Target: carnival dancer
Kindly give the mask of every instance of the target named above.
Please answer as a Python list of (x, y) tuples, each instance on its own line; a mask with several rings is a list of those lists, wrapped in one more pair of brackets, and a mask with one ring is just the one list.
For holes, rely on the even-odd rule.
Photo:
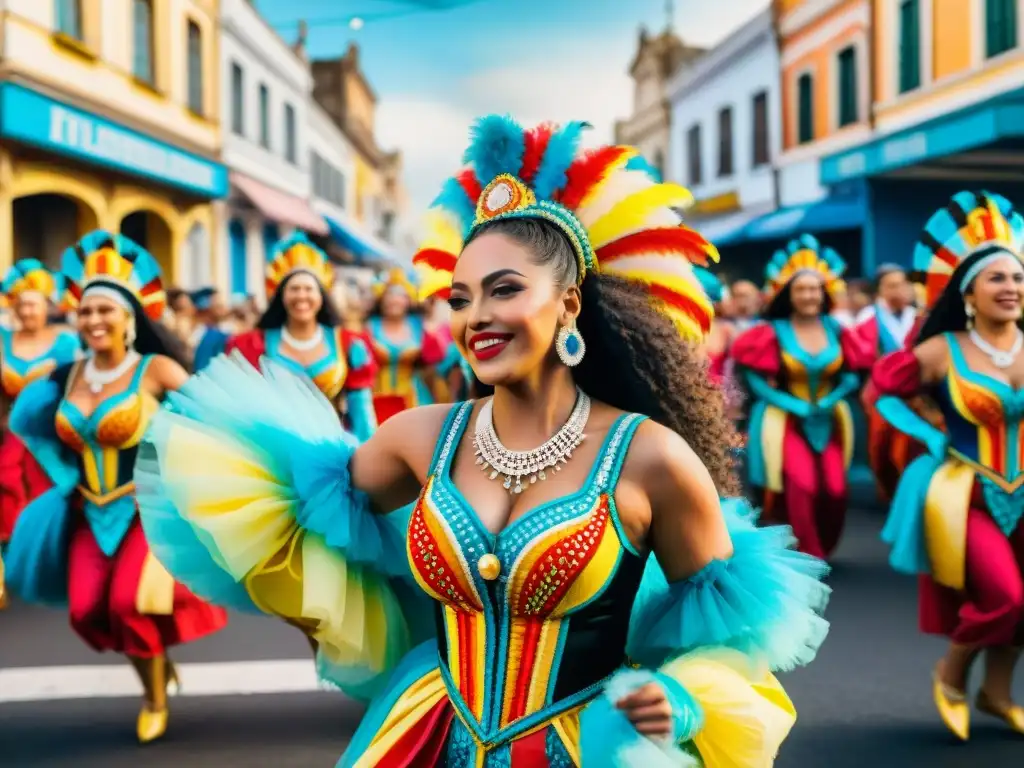
[(60, 367), (22, 391), (10, 416), (10, 425), (47, 472), (55, 486), (25, 508), (13, 533), (7, 557), (7, 574), (12, 592), (30, 602), (67, 605), (73, 630), (94, 650), (122, 653), (132, 662), (146, 692), (137, 723), (138, 740), (148, 743), (164, 734), (168, 720), (166, 690), (177, 678), (166, 654), (169, 646), (194, 640), (220, 629), (226, 622), (225, 612), (200, 600), (170, 576), (150, 551), (136, 512), (132, 469), (139, 442), (161, 400), (188, 379), (171, 334), (156, 322), (166, 304), (158, 265), (150, 254), (125, 237), (97, 230), (63, 253), (62, 267), (68, 304), (77, 312), (78, 330), (88, 349), (88, 358)]
[(217, 289), (209, 286), (192, 291), (190, 297), (194, 310), (194, 324), (189, 340), (193, 355), (192, 371), (197, 372), (205, 368), (214, 357), (224, 352), (229, 335), (219, 328), (227, 311)]
[(733, 361), (730, 354), (730, 348), (733, 340), (738, 335), (735, 326), (722, 310), (724, 303), (728, 297), (728, 290), (719, 278), (708, 269), (697, 266), (694, 271), (705, 293), (712, 302), (715, 312), (708, 337), (704, 345), (709, 363), (709, 376), (713, 382), (722, 388), (727, 415), (736, 424), (742, 417), (742, 392), (735, 382)]
[[(986, 658), (985, 676), (975, 703), (980, 711), (1000, 718), (1016, 731), (1024, 734), (1024, 711), (1011, 698), (1012, 674), (1024, 640), (1024, 526), (1019, 525), (1024, 506), (1024, 397), (1024, 358), (1020, 355), (1024, 337), (1019, 327), (1024, 301), (1024, 218), (1005, 198), (986, 192), (961, 192), (929, 219), (914, 253), (915, 267), (925, 272), (930, 312), (913, 349), (893, 353), (875, 364), (872, 380), (882, 396), (875, 407), (896, 428), (924, 444), (929, 452), (911, 462), (900, 481), (882, 537), (893, 546), (889, 562), (899, 571), (919, 575), (921, 631), (947, 636), (951, 645), (934, 672), (934, 699), (945, 725), (962, 740), (969, 737), (968, 673), (974, 659), (983, 652)], [(930, 395), (945, 418), (946, 432), (936, 429), (908, 406), (906, 400), (920, 394)]]
[(763, 491), (763, 514), (766, 519), (783, 519), (791, 525), (803, 552), (827, 558), (838, 544), (843, 529), (847, 500), (847, 472), (853, 456), (854, 442), (852, 416), (845, 398), (858, 390), (859, 378), (855, 371), (871, 364), (858, 337), (829, 315), (831, 293), (841, 288), (845, 263), (833, 249), (821, 246), (813, 236), (803, 234), (774, 255), (766, 270), (767, 322), (752, 328), (733, 341), (732, 354), (754, 400), (750, 418), (746, 458), (750, 486)]
[[(77, 336), (47, 323), (51, 303), (59, 301), (62, 283), (59, 275), (53, 273), (36, 259), (24, 259), (12, 266), (2, 284), (3, 295), (13, 308), (17, 323), (17, 329), (0, 329), (0, 354), (3, 394), (9, 409), (27, 383), (48, 375), (56, 368), (75, 359), (82, 349)], [(45, 473), (20, 440), (9, 431), (5, 422), (0, 427), (0, 548), (8, 542), (18, 516), (24, 506), (51, 486)], [(5, 605), (3, 581), (0, 577), (0, 609)]]
[[(856, 331), (862, 338), (874, 360), (913, 344), (923, 323), (923, 318), (914, 305), (914, 290), (903, 267), (895, 264), (884, 264), (877, 270), (874, 282), (877, 298), (874, 304), (863, 311)], [(874, 476), (879, 496), (887, 503), (891, 500), (900, 476), (917, 451), (909, 437), (894, 429), (874, 409), (877, 392), (869, 380), (861, 391), (861, 402), (867, 421), (867, 460)]]
[(376, 366), (364, 335), (343, 328), (329, 295), (333, 281), (333, 271), (326, 255), (302, 233), (296, 232), (276, 245), (266, 269), (266, 288), (269, 304), (255, 329), (229, 339), (225, 351), (237, 350), (254, 366), (258, 366), (261, 357), (266, 356), (309, 378), (326, 397), (333, 402), (349, 430), (361, 439), (366, 439), (376, 427), (371, 390), (376, 372)]
[(433, 397), (424, 376), (424, 368), (440, 363), (444, 359), (445, 351), (443, 340), (438, 334), (426, 328), (421, 314), (415, 310), (418, 303), (417, 287), (402, 268), (395, 267), (388, 271), (385, 277), (374, 285), (376, 304), (367, 326), (379, 368), (374, 389), (374, 404), (378, 423), (382, 423), (395, 414), (409, 408), (432, 403)]
[[(409, 409), (387, 421), (362, 445), (323, 418), (327, 403), (271, 362), (263, 377), (241, 360), (217, 359), (157, 418), (135, 478), (146, 487), (143, 517), (172, 572), (190, 573), (195, 589), (317, 626), (322, 669), (347, 690), (376, 696), (339, 765), (618, 766), (670, 760), (675, 765), (768, 766), (794, 719), (793, 706), (769, 670), (809, 661), (828, 626), (816, 612), (827, 594), (821, 561), (789, 550), (787, 529), (757, 529), (734, 500), (720, 505), (718, 492), (732, 493), (731, 430), (693, 344), (709, 330), (711, 307), (690, 267), (716, 252), (672, 210), (692, 200), (686, 189), (656, 182), (635, 150), (622, 146), (577, 152), (584, 123), (525, 131), (506, 116), (479, 120), (465, 170), (447, 183), (431, 212), (431, 233), (414, 260), (426, 271), (424, 289), (448, 296), (454, 338), (494, 397), (482, 401)], [(414, 647), (405, 625), (423, 610), (403, 611), (394, 590), (409, 584), (432, 602), (437, 634)], [(415, 502), (407, 513), (375, 514)]]

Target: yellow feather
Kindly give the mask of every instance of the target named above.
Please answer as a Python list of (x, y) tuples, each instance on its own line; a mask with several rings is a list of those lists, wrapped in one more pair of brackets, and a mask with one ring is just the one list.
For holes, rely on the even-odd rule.
[(579, 213), (587, 209), (597, 195), (599, 194), (610, 179), (617, 175), (617, 171), (621, 170), (626, 164), (630, 160), (638, 154), (635, 149), (629, 147), (629, 150), (623, 153), (612, 163), (608, 166), (602, 179), (596, 184), (592, 186), (584, 196), (577, 207)]
[(592, 245), (596, 250), (604, 245), (620, 238), (624, 233), (632, 231), (654, 211), (668, 207), (681, 207), (692, 202), (692, 194), (683, 187), (672, 184), (658, 184), (631, 195), (622, 200), (590, 227), (588, 232)]
[(419, 246), (420, 249), (435, 249), (457, 254), (461, 251), (463, 244), (463, 239), (460, 231), (449, 215), (442, 211), (434, 210), (427, 213), (424, 223), (427, 235)]
[(660, 286), (686, 297), (691, 300), (707, 312), (713, 312), (713, 306), (700, 286), (684, 277), (666, 272), (655, 271), (648, 269), (630, 269), (616, 270), (610, 269), (605, 272), (646, 283)]

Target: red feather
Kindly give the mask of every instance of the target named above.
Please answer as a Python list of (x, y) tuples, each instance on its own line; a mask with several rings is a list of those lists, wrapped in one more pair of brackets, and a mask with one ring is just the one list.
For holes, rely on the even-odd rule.
[(624, 154), (629, 151), (627, 147), (613, 146), (606, 146), (587, 152), (581, 157), (572, 163), (566, 173), (567, 182), (559, 197), (559, 202), (568, 209), (575, 210), (589, 191), (604, 178), (612, 164)]
[(705, 333), (709, 331), (711, 326), (711, 318), (706, 309), (691, 299), (663, 286), (649, 283), (645, 285), (652, 297), (662, 301), (681, 311), (696, 321)]
[(482, 188), (477, 180), (473, 169), (467, 168), (462, 171), (455, 177), (465, 192), (475, 208), (482, 192)]
[(413, 263), (426, 265), (436, 270), (444, 272), (453, 272), (456, 264), (457, 258), (454, 254), (438, 249), (428, 248), (418, 251), (413, 257)]
[(708, 266), (708, 252), (712, 247), (705, 238), (695, 231), (684, 227), (662, 227), (637, 232), (623, 237), (598, 249), (596, 253), (599, 265), (611, 262), (621, 257), (645, 253), (681, 253), (692, 263), (704, 267)]
[(522, 165), (518, 176), (525, 184), (530, 184), (537, 171), (542, 160), (549, 141), (555, 129), (553, 124), (543, 124), (524, 133), (525, 147)]

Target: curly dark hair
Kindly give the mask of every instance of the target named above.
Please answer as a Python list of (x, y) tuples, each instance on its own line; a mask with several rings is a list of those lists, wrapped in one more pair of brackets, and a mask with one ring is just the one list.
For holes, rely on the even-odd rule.
[[(801, 273), (797, 272), (770, 300), (762, 313), (762, 319), (769, 320), (788, 319), (792, 317), (794, 310), (792, 298), (792, 284), (795, 278)], [(822, 291), (823, 295), (821, 311), (821, 315), (826, 316), (832, 312), (834, 305), (832, 298), (823, 285)]]
[[(739, 492), (734, 450), (739, 443), (733, 424), (725, 417), (723, 394), (707, 377), (708, 364), (696, 348), (681, 337), (671, 320), (655, 309), (645, 288), (634, 281), (598, 272), (587, 276), (581, 285), (582, 309), (576, 325), (587, 346), (586, 356), (572, 372), (576, 384), (591, 397), (624, 411), (642, 414), (669, 428), (685, 439), (707, 468), (721, 495), (735, 495)], [(559, 288), (575, 284), (578, 272), (576, 256), (568, 239), (557, 226), (540, 219), (511, 219), (485, 224), (472, 233), (471, 240), (486, 232), (503, 234), (536, 254), (536, 263), (552, 265)], [(476, 393), (483, 392), (477, 381)]]

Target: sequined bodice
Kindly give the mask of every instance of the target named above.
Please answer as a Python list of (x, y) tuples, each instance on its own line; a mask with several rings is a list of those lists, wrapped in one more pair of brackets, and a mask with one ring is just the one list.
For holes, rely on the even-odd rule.
[(472, 412), (472, 403), (455, 407), (426, 485), (412, 515), (407, 544), (412, 571), (421, 588), (436, 600), (443, 676), (460, 717), (482, 742), (498, 742), (523, 732), (553, 713), (574, 708), (596, 694), (602, 681), (624, 662), (629, 616), (645, 561), (625, 537), (615, 509), (614, 490), (628, 445), (642, 416), (623, 416), (611, 430), (584, 486), (576, 493), (543, 504), (518, 517), (498, 535), (490, 534), (450, 479), (451, 461)]
[(324, 342), (328, 350), (321, 359), (309, 365), (304, 365), (281, 353), (281, 333), (279, 329), (266, 330), (264, 335), (267, 355), (298, 373), (310, 378), (317, 388), (329, 399), (334, 400), (341, 392), (348, 376), (349, 370), (340, 328), (323, 327)]
[(824, 327), (828, 340), (824, 349), (815, 354), (810, 354), (803, 349), (789, 321), (775, 321), (774, 326), (779, 344), (781, 360), (781, 383), (791, 394), (804, 400), (813, 401), (826, 396), (835, 387), (835, 381), (843, 366), (844, 360), (837, 333), (830, 323), (826, 321)]
[(937, 402), (944, 416), (952, 447), (964, 457), (998, 474), (1008, 481), (1016, 483), (1024, 479), (1024, 438), (1021, 428), (1024, 417), (1024, 389), (1017, 389), (988, 375), (971, 370), (959, 344), (954, 335), (946, 334), (952, 360), (946, 378), (937, 389)]
[(373, 392), (378, 395), (412, 395), (415, 385), (415, 369), (422, 353), (423, 327), (418, 317), (410, 317), (407, 321), (410, 332), (409, 337), (406, 341), (397, 343), (389, 339), (384, 333), (380, 319), (375, 317), (370, 319), (368, 326), (374, 354), (379, 366), (376, 385)]
[(33, 358), (23, 358), (16, 355), (13, 349), (13, 334), (9, 331), (2, 331), (3, 352), (2, 357), (3, 362), (1, 371), (3, 392), (11, 399), (15, 398), (29, 383), (46, 377), (61, 365), (71, 362), (75, 357), (78, 346), (77, 337), (69, 333), (62, 333), (57, 336), (52, 346), (44, 353)]

